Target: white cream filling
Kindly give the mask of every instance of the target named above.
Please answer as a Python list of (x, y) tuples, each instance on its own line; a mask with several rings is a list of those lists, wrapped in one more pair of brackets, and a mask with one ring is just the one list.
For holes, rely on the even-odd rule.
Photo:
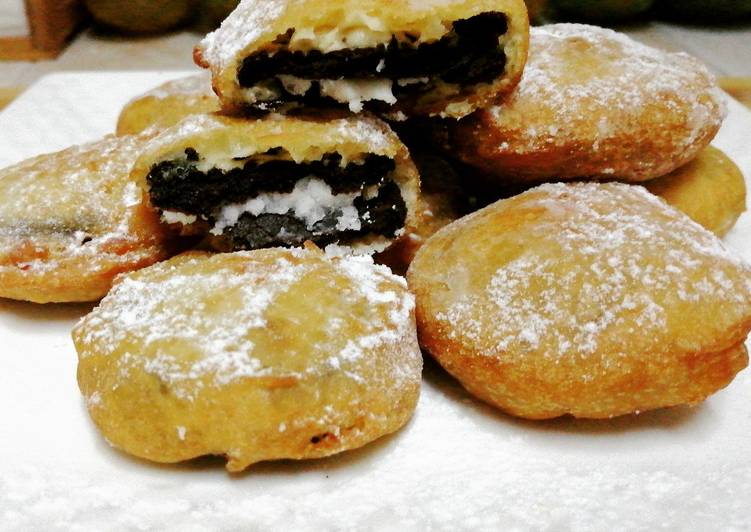
[(392, 36), (391, 32), (360, 26), (345, 28), (338, 27), (329, 29), (321, 28), (314, 29), (310, 28), (299, 29), (292, 35), (289, 45), (289, 50), (300, 51), (319, 50), (325, 53), (347, 49), (376, 47), (381, 44), (386, 44), (390, 41)]
[(226, 228), (236, 225), (241, 216), (246, 213), (256, 216), (263, 214), (291, 214), (305, 222), (308, 229), (312, 230), (315, 224), (323, 219), (332, 212), (340, 211), (337, 221), (336, 229), (340, 231), (361, 229), (361, 222), (356, 208), (353, 203), (360, 194), (359, 192), (338, 194), (334, 194), (331, 188), (323, 180), (313, 177), (308, 177), (297, 182), (292, 192), (288, 193), (263, 193), (245, 202), (226, 205), (222, 207), (215, 217), (216, 222), (210, 233), (220, 236)]
[(329, 97), (341, 103), (345, 103), (349, 104), (350, 111), (357, 113), (362, 111), (364, 101), (376, 100), (383, 101), (389, 104), (395, 104), (397, 100), (392, 91), (392, 81), (388, 79), (343, 80), (320, 80), (320, 95)]
[(248, 88), (243, 88), (242, 90), (244, 99), (248, 102), (253, 103), (273, 100), (278, 99), (281, 95), (277, 88), (270, 85), (268, 86), (263, 83), (261, 83)]
[(312, 80), (308, 80), (289, 75), (279, 75), (277, 77), (285, 88), (285, 90), (291, 94), (299, 96), (304, 96), (312, 86)]
[[(393, 105), (397, 100), (392, 91), (392, 81), (388, 79), (363, 79), (343, 80), (318, 80), (321, 96), (332, 98), (338, 102), (348, 104), (351, 111), (357, 113), (362, 111), (364, 101), (379, 100)], [(288, 75), (281, 75), (277, 77), (283, 85), (286, 91), (297, 96), (303, 96), (311, 89), (313, 81), (303, 79)], [(399, 80), (400, 85), (423, 82), (423, 78), (419, 79)], [(429, 81), (424, 77), (425, 82)]]
[(193, 215), (189, 215), (181, 212), (165, 210), (162, 213), (161, 217), (163, 222), (170, 224), (180, 223), (184, 225), (189, 225), (197, 221), (197, 216)]
[[(363, 79), (343, 80), (318, 80), (321, 96), (332, 98), (338, 102), (348, 104), (351, 111), (357, 113), (362, 111), (364, 101), (379, 100), (393, 105), (397, 101), (392, 91), (392, 81), (388, 79)], [(308, 80), (289, 75), (279, 75), (277, 77), (284, 87), (286, 91), (293, 95), (303, 96), (312, 88), (313, 80)], [(245, 93), (251, 102), (263, 101), (265, 99), (274, 99), (280, 97), (277, 93), (270, 91), (245, 89)], [(420, 82), (422, 80), (399, 80), (400, 86), (403, 82), (407, 84)]]
[(210, 153), (206, 156), (201, 156), (201, 159), (195, 163), (195, 169), (203, 173), (207, 173), (213, 169), (221, 170), (226, 172), (234, 169), (244, 167), (246, 160), (244, 159), (237, 159), (230, 157), (228, 157), (224, 154), (212, 154)]
[(310, 28), (298, 28), (290, 38), (289, 47), (292, 50), (308, 51), (314, 49), (320, 50), (325, 53), (350, 48), (361, 48), (372, 47), (389, 42), (392, 35), (380, 19), (355, 10), (346, 14), (345, 18), (333, 26)]

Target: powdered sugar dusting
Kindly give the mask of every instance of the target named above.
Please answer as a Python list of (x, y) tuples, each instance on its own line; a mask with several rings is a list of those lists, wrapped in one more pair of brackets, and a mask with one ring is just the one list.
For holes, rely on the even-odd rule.
[[(391, 345), (392, 355), (378, 355), (389, 360), (387, 373), (390, 386), (420, 377), (415, 370), (416, 361), (403, 344), (405, 338), (414, 337), (413, 298), (406, 290), (403, 279), (393, 276), (387, 268), (374, 265), (371, 258), (355, 257), (327, 259), (320, 253), (301, 250), (258, 252), (264, 257), (276, 252), (277, 258), (269, 264), (254, 262), (253, 252), (231, 254), (230, 262), (222, 264), (223, 256), (217, 256), (213, 265), (207, 256), (180, 257), (177, 264), (163, 263), (121, 280), (99, 306), (77, 326), (82, 359), (93, 354), (112, 353), (126, 346), (139, 346), (120, 354), (116, 362), (121, 380), (127, 380), (135, 369), (155, 376), (181, 399), (193, 400), (204, 386), (223, 386), (243, 378), (270, 377), (298, 380), (317, 375), (332, 368), (341, 369), (357, 383), (363, 380), (356, 368), (374, 363), (368, 355)], [(285, 334), (278, 323), (269, 331), (268, 312), (274, 312), (279, 299), (302, 289), (295, 287), (308, 275), (318, 275), (329, 260), (334, 260), (350, 283), (341, 293), (342, 305), (364, 305), (379, 310), (359, 326), (361, 334), (348, 339), (339, 335), (345, 321), (341, 317), (319, 324), (310, 315), (306, 327), (325, 330), (326, 342), (312, 348), (326, 353), (326, 358), (283, 370), (268, 361), (279, 353), (269, 353), (257, 347), (258, 340), (267, 346), (269, 335)], [(363, 319), (353, 315), (348, 321)]]
[(167, 82), (135, 98), (140, 99), (151, 97), (157, 99), (167, 99), (178, 95), (189, 96), (198, 96), (198, 95), (215, 98), (215, 96), (211, 88), (211, 81), (210, 74), (204, 70), (199, 73)]
[[(640, 187), (617, 184), (547, 184), (526, 193), (525, 208), (546, 210), (546, 216), (532, 231), (535, 235), (518, 257), (499, 267), (488, 281), (484, 292), (470, 293), (437, 317), (451, 326), (453, 338), (464, 337), (487, 347), (485, 354), (495, 356), (517, 356), (534, 351), (554, 359), (570, 359), (589, 356), (618, 341), (628, 344), (633, 339), (613, 337), (616, 333), (625, 331), (637, 338), (636, 345), (652, 352), (671, 348), (668, 329), (677, 325), (670, 321), (671, 309), (716, 306), (728, 314), (731, 307), (751, 309), (751, 268), (726, 249), (716, 237)], [(692, 338), (680, 339), (685, 349), (703, 349), (701, 331)]]
[[(232, 275), (232, 271), (224, 270), (202, 274), (181, 275), (177, 270), (173, 275), (155, 282), (132, 277), (123, 278), (104, 301), (87, 319), (90, 331), (83, 339), (84, 343), (98, 345), (107, 352), (128, 341), (138, 341), (144, 352), (154, 352), (153, 356), (146, 356), (136, 353), (129, 354), (121, 359), (121, 374), (128, 376), (128, 367), (139, 366), (146, 372), (158, 376), (161, 381), (173, 385), (178, 397), (191, 398), (192, 384), (206, 375), (212, 375), (215, 385), (222, 385), (243, 377), (261, 376), (270, 373), (252, 354), (254, 345), (248, 336), (250, 330), (265, 327), (264, 313), (275, 296), (288, 290), (309, 269), (304, 266), (291, 264), (286, 259), (279, 259), (273, 272), (248, 272), (244, 275)], [(221, 326), (206, 327), (209, 294), (234, 293), (243, 301), (242, 314), (234, 315), (231, 320), (222, 320)], [(177, 311), (170, 307), (180, 305), (174, 301), (181, 294), (194, 300), (196, 295), (203, 296), (191, 307)]]
[[(129, 175), (132, 166), (151, 134), (138, 136), (107, 137), (97, 142), (70, 148), (58, 153), (39, 156), (0, 171), (0, 193), (5, 200), (0, 207), (0, 257), (16, 263), (6, 266), (22, 276), (55, 275), (61, 263), (75, 261), (81, 264), (81, 275), (118, 264), (145, 262), (163, 253), (158, 247), (161, 236), (156, 228), (148, 235), (133, 234), (133, 225), (144, 225), (143, 214), (144, 194)], [(18, 259), (25, 256), (30, 258), (25, 262)]]
[(281, 16), (288, 2), (284, 0), (242, 0), (235, 11), (227, 17), (219, 28), (206, 36), (200, 44), (205, 60), (220, 69), (227, 68), (235, 60), (235, 55), (248, 45), (262, 36), (268, 29), (269, 24)]
[[(407, 291), (406, 281), (402, 277), (394, 276), (386, 266), (375, 265), (371, 256), (354, 256), (340, 262), (343, 272), (358, 288), (369, 304), (374, 307), (385, 307), (390, 309), (386, 314), (387, 327), (380, 328), (349, 342), (341, 354), (346, 359), (358, 359), (369, 351), (385, 344), (398, 345), (401, 339), (409, 336), (409, 330), (415, 305), (414, 296)], [(414, 366), (395, 366), (395, 377), (400, 383), (409, 380), (414, 371)], [(394, 281), (395, 290), (384, 290), (381, 283), (385, 277)]]
[(206, 36), (200, 45), (205, 60), (221, 69), (227, 68), (233, 61), (235, 57), (244, 47), (260, 38), (268, 31), (270, 24), (281, 16), (289, 2), (284, 0), (242, 0), (234, 12), (224, 20), (220, 28)]
[[(410, 30), (423, 40), (436, 40), (448, 32), (450, 27), (444, 18), (454, 16), (460, 9), (464, 18), (468, 18), (482, 11), (484, 6), (488, 12), (494, 4), (452, 0), (411, 0), (408, 6), (388, 2), (360, 1), (339, 2), (312, 6), (304, 0), (242, 0), (232, 14), (225, 19), (220, 28), (206, 36), (199, 45), (204, 60), (215, 69), (222, 70), (233, 66), (237, 60), (237, 55), (248, 48), (254, 48), (271, 41), (277, 36), (292, 28), (301, 35), (293, 36), (293, 45), (299, 41), (313, 41), (324, 49), (337, 49), (326, 44), (331, 37), (330, 33), (337, 35), (344, 29), (348, 47), (362, 47), (378, 44), (372, 40), (380, 37), (380, 42), (388, 42), (392, 34)], [(374, 33), (371, 37), (363, 40), (362, 33)], [(421, 32), (416, 32), (416, 27), (422, 28)], [(281, 26), (284, 21), (289, 26)]]
[[(636, 42), (625, 35), (608, 29), (578, 24), (554, 24), (531, 29), (529, 60), (520, 83), (515, 92), (500, 105), (490, 108), (489, 115), (513, 141), (502, 138), (498, 148), (500, 152), (523, 154), (542, 151), (557, 146), (574, 145), (593, 154), (606, 149), (615, 150), (618, 144), (647, 136), (643, 129), (650, 121), (665, 122), (660, 132), (651, 131), (650, 142), (666, 146), (667, 153), (680, 149), (688, 149), (696, 143), (708, 143), (726, 115), (725, 101), (712, 76), (699, 61), (683, 53), (667, 53)], [(670, 157), (657, 161), (645, 157), (627, 161), (631, 173), (660, 175), (672, 169), (662, 170)], [(624, 174), (623, 164), (603, 159), (602, 166), (610, 169), (603, 174)], [(597, 122), (592, 120), (593, 115), (601, 117)]]

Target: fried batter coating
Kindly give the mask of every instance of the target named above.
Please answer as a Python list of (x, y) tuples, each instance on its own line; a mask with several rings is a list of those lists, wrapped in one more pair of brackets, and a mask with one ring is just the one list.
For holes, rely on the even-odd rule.
[(175, 239), (159, 221), (158, 213), (151, 207), (144, 192), (130, 177), (131, 167), (150, 135), (107, 137), (100, 141), (33, 158), (0, 171), (0, 297), (43, 303), (94, 301), (106, 295), (116, 274), (139, 269), (169, 257), (176, 248)]
[(416, 310), (420, 343), (473, 395), (513, 415), (534, 419), (551, 418), (567, 414), (585, 418), (604, 418), (680, 404), (696, 404), (727, 385), (749, 362), (744, 342), (751, 328), (751, 268), (728, 251), (718, 238), (641, 187), (616, 183), (602, 184), (547, 184), (499, 202), (442, 229), (420, 249), (407, 275), (418, 304)]
[(686, 165), (661, 178), (643, 183), (645, 187), (651, 192), (661, 197), (674, 207), (683, 212), (695, 221), (719, 236), (723, 236), (732, 229), (739, 217), (746, 209), (746, 186), (744, 177), (740, 170), (730, 158), (719, 149), (709, 146), (692, 161)]
[(214, 88), (227, 111), (250, 109), (261, 112), (278, 110), (291, 103), (301, 105), (348, 105), (353, 112), (367, 110), (392, 114), (433, 115), (460, 118), (489, 103), (498, 95), (508, 93), (518, 82), (527, 57), (529, 30), (527, 10), (523, 0), (426, 0), (407, 2), (387, 0), (243, 0), (217, 31), (210, 34), (196, 47), (194, 54), (197, 65), (211, 69)]
[(211, 113), (219, 110), (221, 106), (218, 99), (212, 90), (210, 76), (206, 73), (199, 74), (167, 82), (152, 90), (131, 100), (123, 109), (120, 114), (117, 125), (117, 135), (138, 134), (152, 127), (158, 130), (164, 130), (178, 123), (186, 117), (194, 114)]
[(317, 249), (271, 249), (212, 256), (193, 252), (121, 278), (99, 307), (77, 325), (72, 335), (79, 355), (78, 382), (93, 421), (111, 444), (128, 453), (157, 462), (177, 462), (204, 455), (224, 455), (228, 470), (236, 473), (259, 461), (324, 457), (364, 445), (405, 425), (414, 411), (419, 394), (422, 360), (416, 337), (413, 299), (404, 280), (364, 257), (330, 258)]
[(532, 29), (529, 60), (519, 86), (508, 98), (454, 125), (449, 147), (455, 155), (502, 183), (536, 183), (555, 180), (592, 179), (638, 182), (660, 177), (689, 162), (715, 137), (726, 114), (724, 98), (713, 77), (699, 61), (685, 54), (666, 53), (649, 47), (611, 30), (579, 24), (555, 24)]

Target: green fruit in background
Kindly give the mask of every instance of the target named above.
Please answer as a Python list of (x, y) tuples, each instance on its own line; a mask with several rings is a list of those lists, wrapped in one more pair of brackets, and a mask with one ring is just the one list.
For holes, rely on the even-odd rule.
[(737, 21), (751, 16), (751, 0), (657, 0), (656, 4), (661, 14), (667, 17), (702, 22), (709, 20), (714, 21)]
[(199, 28), (205, 31), (209, 31), (214, 29), (219, 26), (224, 19), (238, 6), (240, 0), (200, 0), (200, 10), (197, 24)]
[(620, 21), (635, 17), (648, 11), (652, 6), (655, 0), (555, 0), (555, 6), (563, 16), (574, 20), (591, 21)]
[(85, 0), (86, 6), (96, 22), (105, 26), (127, 33), (155, 33), (173, 29), (190, 18), (194, 10), (194, 0), (189, 0)]

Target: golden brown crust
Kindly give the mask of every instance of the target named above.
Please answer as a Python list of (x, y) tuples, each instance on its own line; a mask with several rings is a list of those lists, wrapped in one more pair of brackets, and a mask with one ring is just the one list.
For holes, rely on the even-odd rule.
[(221, 106), (211, 87), (210, 77), (206, 72), (188, 77), (170, 81), (133, 99), (124, 107), (119, 116), (116, 130), (118, 135), (130, 135), (140, 133), (152, 127), (158, 130), (164, 130), (176, 124), (189, 115), (215, 112), (220, 110)]
[[(187, 148), (192, 148), (202, 157), (219, 160), (247, 157), (281, 147), (296, 161), (319, 161), (325, 154), (338, 153), (346, 160), (354, 160), (366, 154), (384, 155), (395, 160), (396, 168), (391, 177), (399, 187), (407, 208), (405, 231), (409, 232), (416, 222), (416, 209), (419, 193), (419, 175), (406, 148), (385, 122), (367, 115), (356, 116), (336, 112), (304, 117), (274, 115), (261, 119), (249, 119), (218, 114), (193, 115), (155, 137), (142, 152), (133, 169), (133, 179), (146, 186), (146, 177), (153, 166), (158, 163), (183, 158)], [(383, 250), (394, 240), (379, 236), (374, 238), (366, 237), (352, 246), (367, 249)], [(211, 241), (221, 249), (222, 242), (220, 238)], [(191, 233), (191, 226), (186, 226), (187, 231)]]
[(327, 258), (319, 250), (270, 250), (212, 256), (193, 252), (122, 278), (96, 310), (77, 325), (72, 335), (79, 355), (78, 381), (93, 420), (109, 442), (128, 453), (158, 462), (175, 462), (209, 454), (226, 455), (228, 471), (239, 471), (261, 460), (317, 458), (356, 448), (402, 427), (412, 415), (418, 399), (422, 361), (416, 338), (413, 300), (404, 281), (365, 258)]
[(663, 198), (671, 205), (686, 214), (695, 221), (719, 236), (724, 236), (733, 227), (740, 216), (746, 209), (746, 188), (744, 176), (730, 158), (719, 149), (709, 146), (698, 155), (696, 159), (667, 175), (652, 181), (645, 182), (644, 186), (651, 192)]
[(751, 329), (751, 268), (729, 253), (716, 237), (640, 187), (612, 183), (598, 184), (545, 185), (493, 205), (443, 228), (420, 249), (407, 275), (416, 298), (420, 343), (473, 394), (514, 415), (536, 419), (565, 415), (600, 418), (684, 403), (694, 404), (728, 384), (748, 362), (743, 342)]
[(0, 171), (0, 297), (31, 301), (39, 303), (93, 301), (105, 296), (117, 274), (142, 268), (171, 255), (176, 247), (174, 239), (159, 222), (157, 213), (150, 207), (144, 193), (129, 177), (131, 166), (149, 135), (121, 137), (109, 137), (97, 142), (34, 158)]
[(269, 47), (278, 36), (286, 34), (290, 29), (311, 31), (373, 26), (394, 35), (403, 32), (418, 35), (421, 41), (433, 41), (442, 37), (453, 22), (487, 12), (504, 13), (508, 19), (508, 31), (504, 40), (504, 48), (507, 59), (504, 74), (492, 83), (481, 84), (468, 91), (446, 84), (447, 95), (428, 96), (403, 109), (396, 107), (392, 110), (421, 115), (441, 115), (460, 118), (489, 103), (499, 95), (509, 93), (519, 81), (527, 56), (529, 41), (529, 23), (525, 3), (521, 0), (412, 0), (405, 2), (394, 0), (349, 0), (334, 2), (326, 0), (244, 0), (215, 33), (209, 34), (194, 50), (194, 59), (197, 65), (211, 69), (214, 89), (219, 96), (226, 111), (236, 111), (243, 108), (245, 99), (237, 80), (237, 72), (243, 59), (252, 53)]
[[(542, 420), (568, 415), (580, 418), (602, 419), (680, 405), (696, 405), (729, 384), (739, 372), (748, 366), (748, 354), (744, 344), (740, 343), (722, 352), (706, 352), (681, 356), (667, 362), (657, 358), (621, 367), (622, 375), (603, 374), (592, 377), (595, 384), (572, 380), (570, 375), (583, 369), (567, 365), (550, 367), (520, 366), (505, 364), (498, 359), (477, 357), (450, 341), (439, 346), (427, 343), (425, 349), (438, 348), (445, 354), (440, 361), (442, 366), (459, 380), (471, 394), (511, 415), (529, 419)], [(560, 381), (553, 389), (550, 382)], [(612, 363), (601, 359), (600, 365)]]
[(556, 24), (531, 29), (530, 55), (522, 80), (514, 92), (497, 105), (481, 111), (454, 126), (452, 148), (460, 158), (502, 183), (517, 183), (584, 178), (638, 182), (662, 176), (689, 162), (710, 142), (719, 129), (725, 114), (724, 99), (714, 79), (698, 61), (684, 54), (670, 54), (647, 47), (611, 30), (578, 24)]

